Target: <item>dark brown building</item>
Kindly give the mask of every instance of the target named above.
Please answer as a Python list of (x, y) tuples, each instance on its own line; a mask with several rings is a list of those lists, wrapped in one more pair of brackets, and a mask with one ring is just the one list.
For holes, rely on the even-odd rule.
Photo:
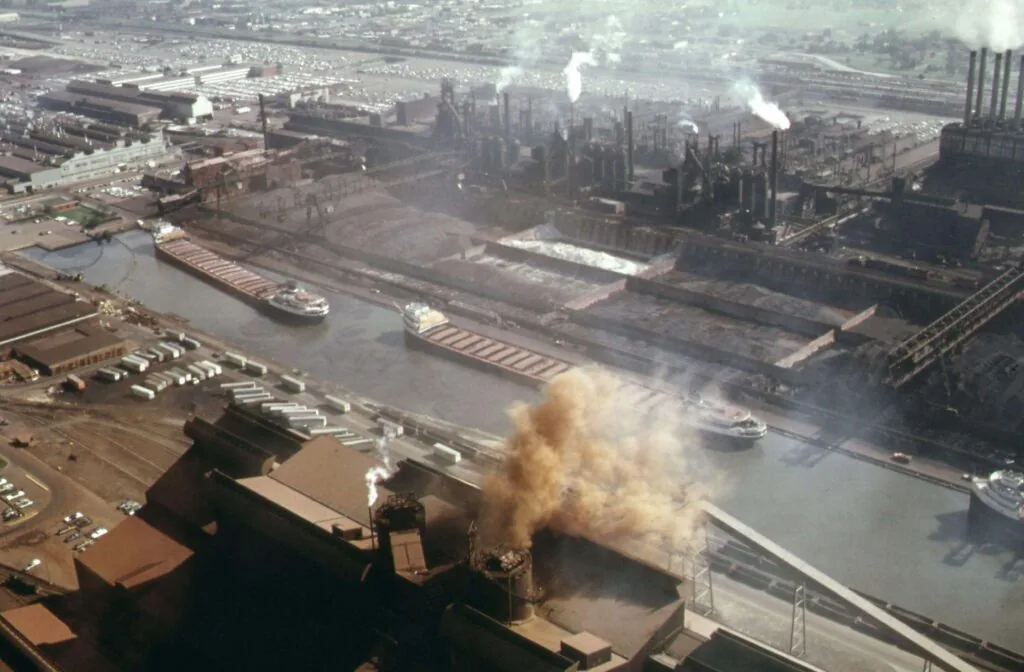
[(57, 375), (70, 372), (80, 368), (123, 356), (128, 351), (125, 342), (93, 323), (78, 325), (70, 329), (53, 332), (39, 338), (20, 343), (13, 348), (18, 357), (49, 375)]

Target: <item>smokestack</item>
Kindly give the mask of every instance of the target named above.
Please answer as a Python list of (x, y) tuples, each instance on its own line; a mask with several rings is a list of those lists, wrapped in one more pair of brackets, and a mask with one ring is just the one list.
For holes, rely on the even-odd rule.
[(996, 118), (997, 107), (999, 95), (1001, 70), (1002, 52), (995, 52), (992, 91), (990, 100), (989, 123), (993, 123)]
[(1022, 55), (1020, 61), (1020, 66), (1015, 109), (1014, 128), (1020, 131), (1022, 109), (1022, 105), (1024, 105), (1024, 55)]
[(778, 150), (779, 130), (774, 130), (772, 134), (771, 155), (771, 165), (770, 170), (771, 176), (769, 210), (769, 228), (775, 228), (777, 221), (777, 211), (778, 169)]
[(977, 66), (977, 51), (973, 49), (970, 53), (969, 69), (967, 83), (967, 91), (963, 124), (965, 128), (969, 126), (973, 115), (973, 99), (972, 101), (976, 64)]
[(265, 107), (265, 99), (263, 94), (259, 94), (258, 98), (262, 128), (262, 132), (264, 143), (264, 152), (270, 148), (268, 129), (268, 124)]
[(1004, 69), (1000, 104), (999, 119), (1005, 121), (1006, 115), (1007, 102), (1012, 61), (1012, 50), (1007, 49), (1004, 55)]
[(975, 112), (980, 120), (983, 114), (983, 102), (987, 54), (987, 48), (982, 48), (978, 73), (976, 99), (975, 102)]
[(511, 124), (510, 109), (510, 96), (508, 92), (504, 92), (503, 96), (504, 110), (504, 134), (506, 143), (510, 142), (511, 138), (511, 129), (510, 122)]
[(634, 179), (634, 140), (633, 115), (631, 111), (626, 111), (626, 118), (627, 165), (627, 182), (631, 184)]
[(585, 117), (583, 120), (583, 134), (585, 142), (589, 142), (592, 140), (593, 128), (593, 117)]

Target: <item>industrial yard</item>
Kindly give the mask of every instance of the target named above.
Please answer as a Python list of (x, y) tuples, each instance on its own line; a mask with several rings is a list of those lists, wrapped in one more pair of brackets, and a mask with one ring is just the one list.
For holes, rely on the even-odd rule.
[[(12, 8), (0, 17), (0, 550), (0, 665), (16, 670), (226, 669), (491, 670), (1009, 671), (1024, 668), (1020, 582), (1024, 580), (1024, 480), (1020, 444), (1024, 206), (1017, 193), (1024, 108), (1024, 56), (951, 8), (904, 4), (899, 12), (835, 6), (832, 28), (815, 8), (775, 3), (675, 7), (458, 5), (304, 7), (77, 1)], [(959, 33), (923, 27), (944, 15)]]

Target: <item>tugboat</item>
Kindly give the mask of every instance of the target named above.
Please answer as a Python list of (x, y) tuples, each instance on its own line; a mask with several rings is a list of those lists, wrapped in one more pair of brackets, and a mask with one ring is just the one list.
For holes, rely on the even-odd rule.
[(707, 400), (697, 393), (691, 393), (685, 400), (688, 409), (691, 413), (685, 422), (709, 438), (723, 440), (735, 446), (742, 447), (753, 444), (767, 435), (767, 426), (764, 421), (756, 417), (747, 409)]
[(973, 478), (971, 482), (971, 492), (968, 516), (968, 523), (971, 534), (981, 533), (996, 541), (1010, 546), (1024, 544), (1024, 473), (1013, 470), (997, 470), (985, 478)]
[(328, 315), (330, 310), (328, 301), (323, 296), (309, 292), (300, 286), (294, 281), (288, 281), (275, 293), (267, 299), (267, 306), (282, 317), (296, 320), (302, 322), (322, 322)]

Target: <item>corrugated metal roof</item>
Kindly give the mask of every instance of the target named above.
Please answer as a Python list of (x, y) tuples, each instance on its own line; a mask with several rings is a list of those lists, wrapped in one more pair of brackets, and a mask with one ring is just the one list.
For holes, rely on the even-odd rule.
[[(374, 458), (344, 446), (333, 437), (323, 436), (304, 443), (299, 452), (270, 474), (271, 478), (368, 527), (370, 522), (365, 475), (371, 468), (383, 466)], [(378, 486), (379, 502), (393, 493), (386, 488)]]

